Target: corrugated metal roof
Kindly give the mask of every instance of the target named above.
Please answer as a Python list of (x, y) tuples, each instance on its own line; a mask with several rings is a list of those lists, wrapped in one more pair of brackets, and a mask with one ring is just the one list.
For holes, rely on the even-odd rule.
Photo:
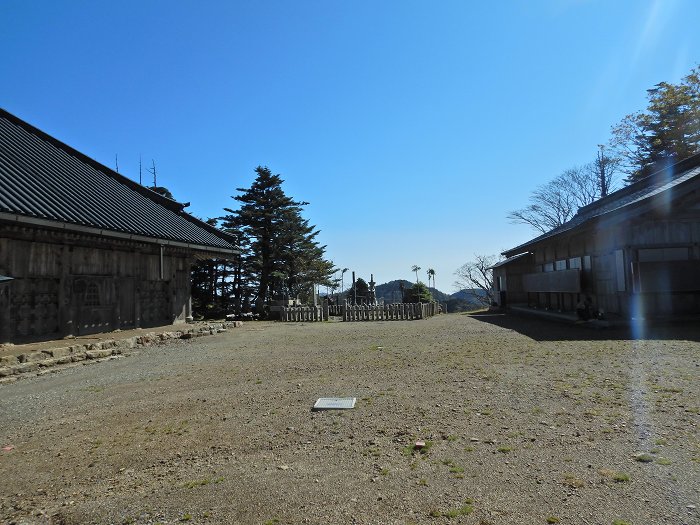
[(660, 171), (640, 181), (619, 190), (584, 207), (580, 208), (574, 217), (562, 225), (552, 230), (514, 248), (503, 252), (503, 254), (509, 257), (524, 251), (529, 247), (539, 242), (576, 228), (603, 216), (625, 210), (649, 200), (677, 187), (690, 180), (700, 175), (700, 155), (695, 155), (675, 165)]
[(158, 240), (167, 240), (225, 250), (235, 249), (231, 237), (182, 211), (183, 205), (162, 196), (113, 171), (0, 108), (0, 212), (148, 237)]

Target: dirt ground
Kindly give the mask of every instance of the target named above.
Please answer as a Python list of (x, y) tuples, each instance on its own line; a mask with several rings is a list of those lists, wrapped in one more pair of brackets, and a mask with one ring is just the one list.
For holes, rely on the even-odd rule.
[[(491, 314), (476, 316), (452, 314), (421, 321), (358, 323), (250, 323), (224, 334), (135, 350), (126, 357), (0, 386), (0, 519), (3, 523), (102, 524), (196, 524), (524, 524), (643, 525), (700, 523), (700, 326), (645, 331), (639, 341), (620, 330), (596, 330)], [(311, 412), (312, 404), (321, 396), (357, 397), (355, 410)]]

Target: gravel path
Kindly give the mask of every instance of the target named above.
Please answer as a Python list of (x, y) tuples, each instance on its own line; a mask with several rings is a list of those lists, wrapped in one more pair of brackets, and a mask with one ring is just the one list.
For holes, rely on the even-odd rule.
[[(359, 323), (250, 323), (224, 334), (141, 349), (121, 358), (0, 386), (0, 520), (4, 523), (104, 524), (189, 523), (295, 524), (458, 523), (486, 525), (555, 523), (593, 525), (700, 524), (700, 329), (678, 328), (657, 333), (644, 341), (630, 341), (623, 332), (591, 330), (495, 315), (473, 316), (453, 314), (422, 321)], [(310, 412), (315, 399), (324, 396), (357, 396), (357, 408), (343, 412)], [(412, 447), (418, 439), (427, 443), (420, 452)]]

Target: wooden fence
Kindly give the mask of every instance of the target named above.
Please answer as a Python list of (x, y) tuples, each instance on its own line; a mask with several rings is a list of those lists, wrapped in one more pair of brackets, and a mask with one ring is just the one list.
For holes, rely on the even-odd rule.
[(395, 303), (397, 304), (375, 305), (377, 306), (365, 305), (344, 305), (342, 313), (343, 321), (376, 321), (409, 320), (426, 319), (435, 315), (438, 313), (438, 303)]
[(329, 305), (329, 315), (334, 316), (340, 316), (344, 315), (342, 313), (344, 306), (339, 304), (335, 304), (333, 305)]
[(294, 322), (302, 322), (304, 321), (311, 322), (328, 320), (328, 311), (327, 307), (315, 306), (293, 306), (289, 307), (283, 307), (281, 310), (281, 321)]
[(306, 322), (327, 321), (330, 315), (341, 316), (343, 321), (381, 321), (426, 319), (437, 314), (439, 310), (438, 302), (430, 303), (400, 303), (380, 305), (351, 305), (347, 304), (327, 306), (300, 306), (282, 307), (280, 313), (280, 320), (288, 322)]

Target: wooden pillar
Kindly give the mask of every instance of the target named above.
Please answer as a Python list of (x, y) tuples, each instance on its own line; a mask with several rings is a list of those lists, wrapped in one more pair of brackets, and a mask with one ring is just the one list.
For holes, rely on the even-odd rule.
[(119, 273), (119, 264), (118, 262), (119, 252), (114, 249), (111, 250), (112, 268), (111, 274), (112, 278), (109, 284), (111, 286), (110, 295), (114, 303), (111, 322), (111, 330), (121, 329), (121, 295), (123, 291), (119, 281), (123, 278)]
[(135, 281), (134, 290), (134, 294), (133, 298), (134, 302), (134, 328), (140, 328), (142, 325), (141, 298), (142, 291), (141, 289), (143, 285), (142, 277), (139, 272)]
[(13, 338), (14, 333), (10, 317), (10, 304), (11, 282), (9, 282), (0, 284), (0, 344), (11, 342)]
[(72, 249), (64, 244), (61, 248), (59, 267), (58, 311), (59, 333), (61, 337), (65, 337), (69, 335), (77, 335), (77, 314), (75, 301), (73, 297), (73, 284), (71, 276), (71, 265)]

